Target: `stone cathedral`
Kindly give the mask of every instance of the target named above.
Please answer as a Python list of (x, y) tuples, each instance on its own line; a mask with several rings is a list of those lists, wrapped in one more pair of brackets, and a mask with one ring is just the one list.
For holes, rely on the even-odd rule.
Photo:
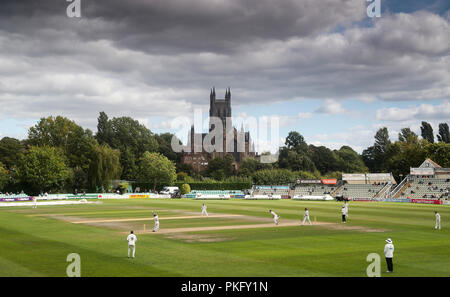
[[(215, 88), (212, 88), (210, 94), (209, 125), (209, 131), (206, 133), (196, 133), (192, 124), (188, 137), (187, 147), (190, 148), (190, 152), (182, 152), (182, 162), (193, 166), (194, 170), (198, 172), (204, 170), (207, 166), (209, 161), (216, 157), (223, 157), (227, 154), (231, 154), (234, 158), (234, 165), (237, 170), (239, 165), (245, 158), (256, 157), (255, 148), (249, 133), (244, 131), (242, 126), (239, 132), (232, 124), (231, 91), (229, 87), (226, 91), (224, 99), (217, 99)], [(221, 152), (215, 150), (211, 152), (206, 151), (204, 146), (197, 144), (202, 144), (206, 137), (211, 137), (211, 143), (215, 145), (217, 141), (221, 141), (219, 145), (223, 148)], [(209, 134), (216, 128), (212, 118), (220, 119), (223, 128), (222, 139), (219, 140)], [(226, 141), (228, 138), (228, 147)]]

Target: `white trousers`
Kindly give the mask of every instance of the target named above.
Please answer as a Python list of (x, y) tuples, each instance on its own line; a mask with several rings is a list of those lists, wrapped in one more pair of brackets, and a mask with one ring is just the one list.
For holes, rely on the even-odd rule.
[(133, 252), (132, 250), (132, 256), (134, 259), (135, 255), (135, 245), (128, 245), (128, 257), (130, 257), (130, 252), (132, 248)]
[(159, 230), (159, 221), (154, 223), (156, 224), (155, 225), (153, 231), (155, 231)]
[(302, 225), (304, 225), (307, 220), (311, 226), (312, 224), (310, 220), (309, 216), (304, 216), (304, 218), (302, 222)]
[(208, 216), (208, 214), (206, 210), (202, 210), (202, 217), (204, 215)]
[(274, 222), (277, 226), (278, 225), (279, 217), (280, 216), (275, 216), (274, 218)]
[(440, 220), (436, 220), (435, 229), (439, 229), (440, 231), (441, 227), (441, 223)]

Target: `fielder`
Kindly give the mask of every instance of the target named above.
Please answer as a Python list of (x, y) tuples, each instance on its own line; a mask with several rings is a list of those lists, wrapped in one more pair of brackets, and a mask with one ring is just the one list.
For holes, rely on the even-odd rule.
[(34, 203), (33, 207), (31, 208), (37, 208), (37, 197), (33, 197)]
[(206, 205), (204, 203), (202, 206), (202, 216), (206, 215), (207, 216), (208, 216), (207, 209)]
[(303, 226), (306, 220), (308, 221), (311, 226), (312, 224), (309, 217), (309, 212), (307, 208), (305, 208), (304, 218), (303, 219), (302, 224)]
[(436, 211), (435, 210), (435, 214), (436, 220), (435, 227), (436, 231), (437, 229), (441, 230), (441, 219), (440, 214)]
[(348, 202), (346, 201), (344, 205), (346, 210), (346, 219), (350, 218), (349, 217), (348, 212), (349, 214)]
[(279, 216), (274, 212), (271, 210), (268, 211), (273, 215), (274, 222), (277, 226), (278, 225), (280, 216)]
[(130, 231), (130, 233), (127, 238), (128, 244), (128, 259), (130, 256), (130, 252), (131, 248), (133, 250), (132, 254), (132, 258), (136, 257), (135, 256), (135, 244), (137, 240), (137, 237), (135, 236), (133, 231)]
[(157, 232), (155, 231), (159, 230), (159, 220), (158, 215), (154, 213), (154, 215), (153, 213), (155, 225), (153, 231), (153, 232)]

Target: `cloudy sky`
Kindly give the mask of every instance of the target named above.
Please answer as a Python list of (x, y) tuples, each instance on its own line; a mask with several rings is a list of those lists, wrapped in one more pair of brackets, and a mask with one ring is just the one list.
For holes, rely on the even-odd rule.
[(372, 143), (377, 128), (388, 126), (392, 140), (397, 140), (398, 130), (407, 126), (419, 133), (421, 120), (429, 121), (436, 130), (439, 123), (450, 122), (450, 0), (381, 0), (381, 18), (369, 18), (366, 11), (370, 3), (362, 0), (81, 0), (81, 18), (69, 18), (65, 12), (70, 2), (63, 0), (2, 0), (0, 6), (0, 137), (25, 138), (29, 127), (35, 124), (41, 117), (62, 115), (95, 132), (98, 113), (104, 110), (110, 117), (129, 116), (138, 119), (154, 132), (176, 131), (169, 126), (171, 119), (182, 116), (192, 117), (194, 109), (201, 108), (208, 113), (210, 87), (215, 86), (218, 98), (223, 98), (227, 87), (231, 87), (233, 116), (261, 118), (279, 116), (281, 138), (293, 129), (300, 132), (309, 143), (336, 148), (347, 144), (360, 152)]

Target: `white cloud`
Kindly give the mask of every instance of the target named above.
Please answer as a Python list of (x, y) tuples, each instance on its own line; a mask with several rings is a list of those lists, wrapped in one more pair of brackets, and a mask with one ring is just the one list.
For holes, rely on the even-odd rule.
[(450, 119), (450, 100), (444, 100), (441, 104), (437, 105), (426, 104), (422, 104), (418, 106), (414, 106), (407, 108), (396, 108), (398, 107), (383, 108), (376, 111), (376, 119), (380, 121), (406, 121), (436, 119), (446, 120)]
[(315, 110), (315, 112), (320, 113), (327, 114), (331, 115), (342, 114), (346, 113), (346, 110), (343, 108), (341, 103), (335, 100), (331, 99), (326, 99), (320, 107)]
[(305, 139), (307, 142), (316, 146), (325, 146), (331, 149), (339, 149), (343, 146), (349, 146), (353, 148), (356, 152), (361, 153), (365, 149), (373, 144), (373, 137), (377, 131), (376, 127), (370, 127), (362, 125), (350, 127), (348, 129), (340, 132), (334, 133), (322, 133), (314, 135), (305, 136)]
[(313, 114), (310, 112), (304, 112), (306, 113), (299, 112), (298, 114), (298, 118), (303, 119), (307, 119), (312, 118)]

